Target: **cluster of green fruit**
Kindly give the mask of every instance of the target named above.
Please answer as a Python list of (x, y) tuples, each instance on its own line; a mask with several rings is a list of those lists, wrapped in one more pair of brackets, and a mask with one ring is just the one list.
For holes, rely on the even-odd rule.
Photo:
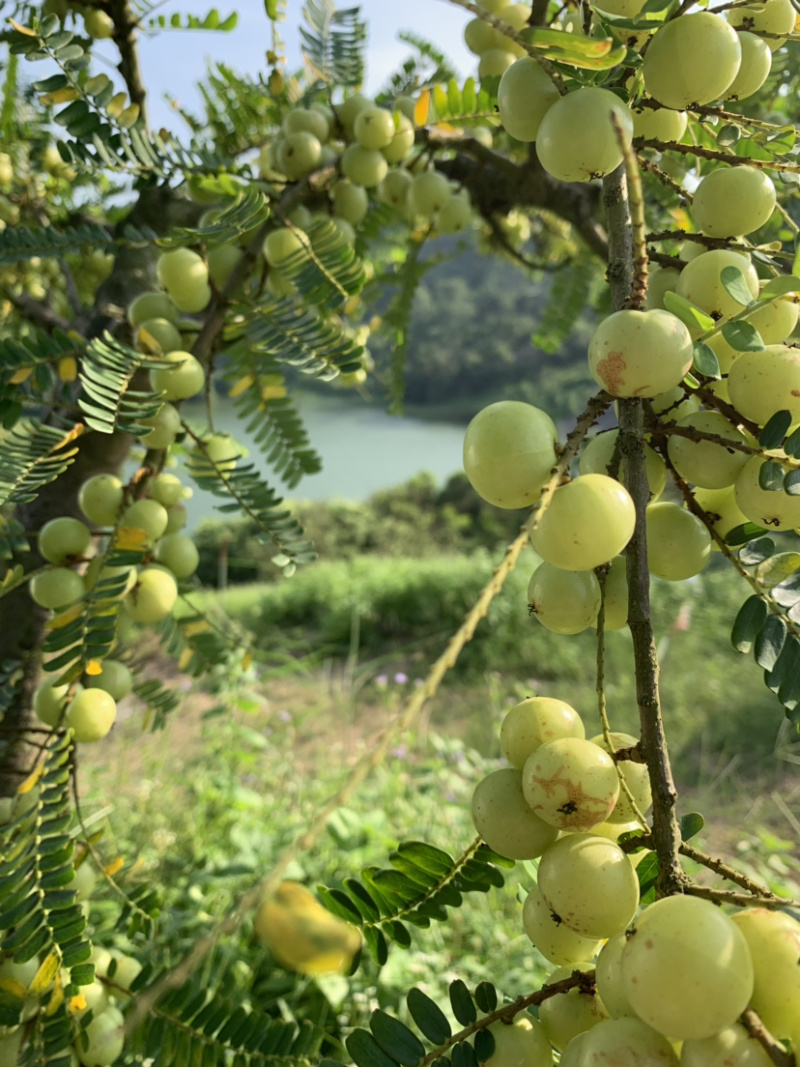
[(77, 0), (45, 0), (42, 9), (42, 16), (54, 14), (64, 22), (71, 13), (82, 18), (84, 31), (88, 37), (95, 39), (107, 39), (113, 36), (114, 30), (114, 24), (111, 18), (105, 11), (98, 7), (82, 3)]
[[(124, 1019), (120, 1007), (128, 998), (131, 985), (141, 970), (141, 966), (135, 958), (117, 950), (110, 951), (96, 945), (89, 960), (95, 967), (95, 978), (93, 982), (80, 988), (80, 992), (68, 1001), (70, 1013), (80, 1028), (80, 1034), (76, 1035), (70, 1058), (71, 1067), (106, 1067), (116, 1061), (122, 1052), (124, 1043)], [(71, 982), (68, 973), (62, 972), (42, 987), (40, 971), (43, 962), (36, 956), (24, 963), (16, 963), (10, 959), (0, 960), (0, 979), (6, 992), (26, 1001), (19, 1026), (4, 1031), (0, 1027), (0, 1064), (16, 1065), (26, 1030), (26, 1023), (45, 1006), (54, 1006), (63, 1000), (63, 989)], [(89, 894), (80, 890), (81, 872), (89, 869), (85, 861), (76, 871), (76, 879), (69, 885), (78, 892), (78, 900), (85, 900)]]
[(575, 988), (541, 1002), (538, 1020), (523, 1012), (512, 1024), (492, 1024), (496, 1045), (489, 1067), (513, 1062), (532, 1067), (551, 1067), (556, 1049), (567, 1067), (604, 1067), (609, 1064), (702, 1067), (769, 1067), (770, 1057), (737, 1020), (749, 1005), (774, 1035), (800, 1044), (800, 923), (786, 913), (752, 908), (729, 914), (707, 900), (687, 895), (670, 896), (641, 908), (636, 866), (649, 853), (624, 851), (619, 835), (642, 828), (651, 797), (646, 767), (628, 758), (637, 739), (616, 732), (588, 740), (578, 712), (561, 700), (537, 697), (525, 700), (510, 710), (501, 727), (501, 747), (511, 766), (494, 771), (477, 785), (472, 802), (473, 821), (481, 837), (499, 854), (515, 860), (537, 860), (537, 878), (524, 899), (522, 921), (525, 932), (543, 957), (557, 967), (547, 981), (558, 982), (580, 971), (594, 976), (595, 992)]

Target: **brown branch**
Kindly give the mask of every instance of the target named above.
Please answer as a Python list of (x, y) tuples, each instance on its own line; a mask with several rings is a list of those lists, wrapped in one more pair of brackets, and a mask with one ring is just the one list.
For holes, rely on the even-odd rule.
[(759, 907), (771, 910), (780, 910), (786, 907), (799, 907), (800, 903), (791, 899), (776, 898), (772, 894), (765, 896), (703, 886), (692, 882), (687, 882), (683, 887), (683, 892), (718, 904), (727, 904), (738, 907)]
[(648, 233), (646, 237), (648, 242), (656, 242), (676, 240), (681, 241), (691, 241), (702, 244), (711, 249), (728, 249), (732, 243), (727, 239), (709, 237), (703, 234), (692, 233), (679, 229)]
[(798, 1060), (794, 1054), (787, 1052), (782, 1044), (771, 1035), (755, 1012), (748, 1008), (741, 1015), (740, 1022), (747, 1031), (749, 1035), (760, 1043), (776, 1067), (794, 1067)]
[(657, 139), (645, 139), (640, 137), (635, 139), (633, 143), (636, 148), (654, 148), (661, 152), (672, 151), (687, 155), (739, 165), (751, 166), (757, 169), (791, 173), (800, 173), (800, 164), (781, 163), (773, 160), (764, 161), (694, 145), (675, 142), (667, 142)]
[(136, 29), (137, 23), (128, 0), (108, 0), (108, 12), (114, 24), (113, 39), (120, 53), (120, 61), (118, 68), (126, 85), (131, 103), (139, 105), (141, 121), (147, 126), (147, 120), (145, 104), (146, 98), (146, 91), (142, 80), (136, 43)]
[(653, 161), (639, 154), (638, 157), (640, 167), (644, 170), (654, 175), (661, 183), (670, 188), (689, 203), (693, 201), (693, 196), (677, 181), (668, 174)]
[(724, 862), (697, 849), (687, 842), (683, 842), (680, 849), (681, 853), (699, 864), (706, 867), (727, 880), (745, 889), (753, 896), (776, 901), (776, 906), (793, 905), (792, 901), (780, 897), (773, 893), (769, 889), (733, 868)]
[[(742, 114), (728, 111), (724, 109), (707, 105), (694, 105), (689, 109), (694, 113), (704, 116), (714, 117), (730, 123), (771, 131), (780, 130), (782, 126), (767, 122)], [(751, 0), (743, 0), (747, 4), (751, 4)]]
[(0, 290), (0, 296), (8, 301), (19, 311), (21, 315), (31, 323), (47, 331), (58, 329), (66, 331), (70, 329), (70, 322), (45, 304), (24, 293), (18, 294), (4, 286)]

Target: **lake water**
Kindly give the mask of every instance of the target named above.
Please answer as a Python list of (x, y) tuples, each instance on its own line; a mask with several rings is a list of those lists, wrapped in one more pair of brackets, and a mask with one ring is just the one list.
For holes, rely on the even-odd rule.
[[(352, 397), (330, 397), (317, 394), (299, 394), (298, 407), (313, 446), (323, 459), (323, 469), (319, 474), (305, 477), (287, 496), (297, 499), (323, 500), (335, 497), (361, 501), (377, 490), (397, 485), (424, 471), (431, 472), (441, 485), (452, 474), (462, 469), (463, 426), (389, 415), (385, 410)], [(281, 487), (262, 457), (258, 448), (237, 420), (232, 402), (218, 397), (214, 411), (215, 431), (231, 433), (251, 451), (247, 462), (255, 462), (273, 487)], [(189, 528), (214, 513), (214, 504), (223, 501), (194, 487), (194, 496), (186, 501)], [(200, 417), (200, 409), (186, 408), (191, 422)]]

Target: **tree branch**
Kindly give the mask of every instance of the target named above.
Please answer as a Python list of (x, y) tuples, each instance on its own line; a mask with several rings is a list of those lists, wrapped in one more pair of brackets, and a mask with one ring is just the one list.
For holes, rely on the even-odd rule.
[(147, 126), (147, 120), (145, 104), (146, 94), (140, 71), (136, 41), (136, 32), (137, 23), (130, 6), (129, 0), (108, 0), (108, 12), (114, 24), (113, 39), (119, 50), (120, 56), (119, 70), (125, 82), (131, 103), (139, 105), (141, 121)]
[(794, 1067), (798, 1061), (795, 1056), (785, 1050), (782, 1044), (774, 1038), (764, 1026), (757, 1014), (752, 1009), (747, 1008), (740, 1018), (740, 1022), (750, 1035), (761, 1044), (776, 1067)]
[(45, 304), (24, 293), (16, 294), (5, 286), (0, 289), (0, 295), (15, 307), (25, 319), (44, 330), (49, 331), (56, 329), (70, 330), (70, 322)]

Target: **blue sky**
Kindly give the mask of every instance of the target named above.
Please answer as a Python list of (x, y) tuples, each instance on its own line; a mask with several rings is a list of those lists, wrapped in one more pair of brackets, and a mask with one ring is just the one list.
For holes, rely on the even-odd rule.
[[(262, 0), (240, 0), (227, 3), (223, 0), (167, 0), (158, 10), (158, 14), (187, 13), (204, 16), (212, 6), (217, 8), (223, 18), (235, 9), (240, 16), (237, 28), (229, 33), (166, 30), (152, 36), (143, 35), (139, 44), (144, 79), (150, 94), (150, 118), (154, 125), (177, 129), (164, 95), (168, 93), (194, 111), (199, 99), (194, 87), (205, 71), (206, 57), (223, 61), (243, 72), (254, 74), (266, 68), (264, 54), (270, 44), (269, 25)], [(462, 31), (470, 14), (444, 0), (362, 0), (360, 6), (369, 28), (366, 90), (373, 93), (381, 87), (386, 77), (409, 52), (396, 38), (398, 30), (408, 29), (435, 42), (456, 65), (464, 76), (475, 71), (472, 59), (463, 44)], [(300, 63), (298, 28), (301, 18), (302, 0), (289, 0), (287, 18), (280, 28), (286, 42), (290, 68)], [(355, 6), (356, 0), (339, 0), (340, 7)], [(96, 50), (111, 57), (111, 51), (107, 46)]]

